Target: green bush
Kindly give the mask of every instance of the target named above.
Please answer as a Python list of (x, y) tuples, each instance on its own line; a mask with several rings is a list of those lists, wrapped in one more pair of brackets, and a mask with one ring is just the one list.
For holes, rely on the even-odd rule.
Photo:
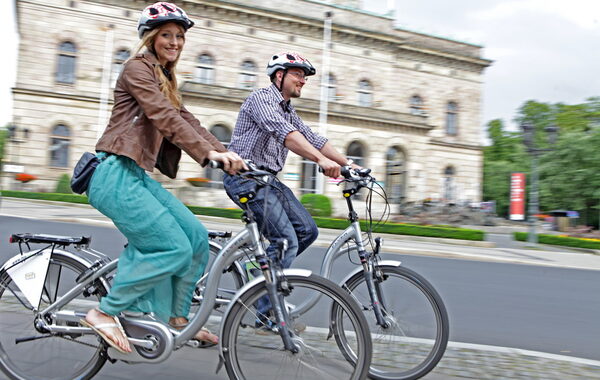
[[(427, 226), (393, 223), (387, 223), (374, 228), (374, 232), (382, 233), (447, 238), (480, 241), (484, 240), (484, 232), (479, 230), (433, 226)], [(17, 191), (1, 190), (2, 196), (32, 199), (38, 199), (76, 203), (88, 203), (88, 199), (86, 195), (68, 194), (44, 193), (36, 193)], [(201, 215), (222, 217), (236, 219), (240, 219), (243, 210), (237, 209), (226, 209), (209, 207), (191, 206), (187, 206), (194, 214)], [(349, 223), (347, 219), (335, 219), (323, 217), (314, 217), (317, 226), (323, 228), (340, 229), (342, 230), (348, 227)], [(367, 226), (365, 221), (361, 221), (362, 229), (366, 230)]]
[(61, 175), (57, 183), (56, 190), (55, 188), (55, 193), (69, 194), (73, 193), (70, 186), (70, 176), (66, 173)]
[[(414, 225), (409, 224), (393, 223), (387, 223), (374, 227), (373, 231), (377, 233), (383, 233), (407, 235), (433, 237), (457, 239), (477, 241), (483, 241), (485, 237), (485, 232), (478, 230), (448, 227), (428, 226)], [(344, 229), (350, 224), (346, 219), (335, 219), (314, 217), (317, 226), (323, 228)], [(361, 221), (361, 228), (365, 231), (368, 227), (366, 221)]]
[(331, 216), (332, 212), (332, 208), (330, 199), (326, 196), (321, 194), (314, 194), (310, 193), (308, 194), (304, 194), (300, 199), (300, 201), (309, 212), (312, 216), (321, 217), (327, 217)]
[(3, 196), (8, 197), (31, 199), (47, 200), (52, 201), (58, 201), (74, 203), (81, 203), (85, 204), (89, 203), (87, 196), (83, 195), (73, 194), (44, 193), (27, 192), (23, 191), (2, 190), (1, 192)]
[(204, 207), (187, 205), (188, 209), (192, 211), (193, 214), (199, 215), (203, 215), (221, 217), (235, 219), (240, 219), (242, 214), (242, 210), (238, 209), (227, 209), (208, 207)]
[[(581, 238), (577, 238), (565, 236), (550, 235), (544, 234), (537, 234), (538, 242), (542, 244), (547, 244), (589, 249), (600, 249), (600, 241), (594, 240), (590, 240)], [(514, 235), (515, 240), (522, 241), (527, 241), (528, 233), (522, 232), (515, 232)]]

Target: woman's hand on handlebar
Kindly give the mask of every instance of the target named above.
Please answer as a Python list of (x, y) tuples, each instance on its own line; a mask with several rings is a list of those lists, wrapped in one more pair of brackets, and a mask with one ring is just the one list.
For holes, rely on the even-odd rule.
[(210, 160), (221, 162), (223, 163), (223, 170), (232, 175), (242, 170), (248, 170), (248, 168), (244, 161), (237, 153), (229, 151), (224, 152), (210, 151), (207, 158)]

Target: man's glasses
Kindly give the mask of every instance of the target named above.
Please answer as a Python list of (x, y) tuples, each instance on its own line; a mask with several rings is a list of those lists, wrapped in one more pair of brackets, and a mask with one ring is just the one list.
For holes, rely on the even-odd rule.
[(292, 75), (296, 77), (297, 79), (301, 80), (308, 81), (308, 78), (304, 73), (295, 71), (288, 71), (287, 73)]

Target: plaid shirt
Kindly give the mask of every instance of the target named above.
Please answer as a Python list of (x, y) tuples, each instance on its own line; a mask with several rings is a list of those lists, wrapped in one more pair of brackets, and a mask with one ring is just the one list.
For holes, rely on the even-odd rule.
[(300, 119), (290, 101), (286, 102), (275, 85), (255, 90), (245, 101), (241, 107), (231, 141), (228, 149), (239, 154), (242, 158), (251, 160), (255, 163), (277, 172), (281, 171), (284, 165), (289, 151), (284, 144), (286, 136), (293, 131), (299, 131), (306, 138), (309, 143), (319, 150), (325, 145), (327, 139), (316, 134)]

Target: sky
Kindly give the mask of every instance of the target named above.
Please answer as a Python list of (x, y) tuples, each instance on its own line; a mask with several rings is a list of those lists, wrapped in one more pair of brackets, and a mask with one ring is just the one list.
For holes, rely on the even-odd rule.
[[(493, 61), (492, 65), (484, 71), (483, 102), (481, 122), (482, 128), (491, 120), (500, 118), (513, 130), (517, 128), (512, 122), (518, 108), (527, 100), (573, 104), (582, 103), (590, 96), (600, 96), (600, 26), (600, 0), (425, 0), (419, 1), (395, 0), (363, 0), (362, 4), (368, 10), (385, 13), (388, 8), (395, 6), (396, 24), (401, 28), (483, 46), (483, 57)], [(14, 0), (3, 0), (7, 3), (0, 14), (0, 33), (3, 37), (4, 59), (0, 61), (0, 119), (0, 125), (4, 125), (12, 120), (12, 100), (11, 89), (15, 82), (18, 41), (14, 19)]]

